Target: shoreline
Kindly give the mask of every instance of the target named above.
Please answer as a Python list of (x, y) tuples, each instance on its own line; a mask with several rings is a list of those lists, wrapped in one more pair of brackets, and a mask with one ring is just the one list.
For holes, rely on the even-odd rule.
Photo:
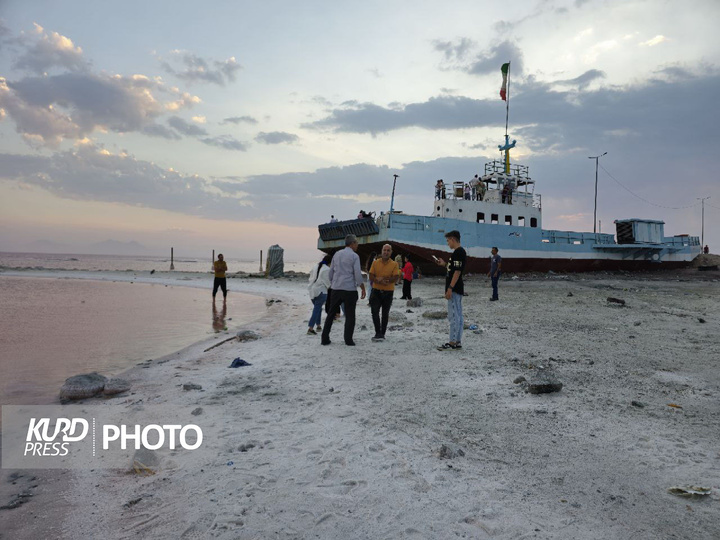
[[(711, 358), (720, 355), (717, 277), (673, 274), (657, 280), (619, 276), (521, 276), (500, 281), (500, 302), (488, 305), (485, 279), (472, 276), (467, 282), (466, 323), (479, 325), (480, 334), (465, 329), (461, 353), (434, 352), (447, 333), (447, 321), (421, 318), (422, 312), (442, 309), (440, 278), (424, 278), (413, 285), (413, 295), (426, 303), (407, 314), (404, 302), (394, 301), (388, 343), (371, 344), (372, 328), (366, 302), (358, 302), (357, 348), (342, 345), (342, 325), (334, 324), (331, 347), (320, 347), (319, 338), (303, 336), (310, 311), (304, 280), (241, 280), (237, 292), (253, 292), (282, 300), (247, 327), (263, 335), (259, 341), (226, 344), (203, 353), (214, 336), (144, 367), (134, 366), (127, 373), (137, 378), (132, 399), (183, 412), (200, 406), (205, 412), (196, 420), (215, 424), (220, 435), (208, 444), (216, 458), (190, 465), (181, 461), (148, 478), (111, 471), (57, 471), (44, 499), (34, 499), (17, 509), (0, 511), (0, 518), (25, 522), (20, 532), (37, 538), (37, 519), (65, 514), (66, 522), (50, 529), (53, 537), (78, 538), (93, 535), (120, 538), (132, 536), (234, 538), (283, 537), (360, 538), (464, 535), (470, 538), (654, 538), (675, 532), (710, 539), (718, 513), (720, 462), (715, 435), (720, 431), (720, 380)], [(513, 378), (530, 373), (539, 362), (551, 364), (565, 385), (560, 393), (537, 396), (523, 393)], [(709, 484), (714, 493), (703, 500), (683, 500), (665, 491), (679, 483)], [(178, 389), (176, 382), (199, 382), (204, 392), (193, 394)], [(239, 371), (226, 368), (237, 354), (254, 364)], [(120, 410), (128, 405), (121, 396), (98, 404)], [(607, 306), (607, 295), (627, 299), (627, 308)], [(92, 507), (96, 518), (82, 510)], [(666, 406), (676, 401), (683, 409)]]

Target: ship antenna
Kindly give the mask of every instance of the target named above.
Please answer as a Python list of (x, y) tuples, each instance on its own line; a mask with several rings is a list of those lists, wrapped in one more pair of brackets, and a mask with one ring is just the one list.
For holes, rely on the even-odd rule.
[(397, 174), (393, 174), (394, 179), (393, 183), (393, 187), (391, 199), (390, 214), (388, 218), (388, 227), (389, 229), (391, 225), (390, 225), (394, 207), (394, 197), (397, 178), (400, 176)]

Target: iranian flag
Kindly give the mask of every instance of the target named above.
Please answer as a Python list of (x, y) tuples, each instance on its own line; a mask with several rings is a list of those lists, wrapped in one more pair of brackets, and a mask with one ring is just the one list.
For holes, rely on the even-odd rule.
[(507, 100), (507, 84), (508, 74), (510, 63), (506, 63), (502, 65), (501, 70), (503, 78), (502, 85), (500, 91), (500, 95), (502, 100)]

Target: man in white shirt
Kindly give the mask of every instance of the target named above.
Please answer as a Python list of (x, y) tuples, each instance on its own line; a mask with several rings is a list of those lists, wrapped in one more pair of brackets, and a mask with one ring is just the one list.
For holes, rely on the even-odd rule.
[(345, 316), (344, 339), (347, 346), (355, 346), (353, 338), (355, 323), (355, 312), (358, 299), (357, 287), (361, 288), (361, 300), (366, 298), (366, 291), (360, 265), (360, 260), (357, 254), (358, 242), (355, 235), (347, 235), (345, 239), (345, 249), (337, 252), (332, 259), (329, 276), (331, 283), (331, 293), (328, 312), (325, 325), (322, 332), (321, 345), (329, 345), (331, 342), (329, 338), (331, 329), (335, 316), (339, 311), (341, 303), (345, 305)]

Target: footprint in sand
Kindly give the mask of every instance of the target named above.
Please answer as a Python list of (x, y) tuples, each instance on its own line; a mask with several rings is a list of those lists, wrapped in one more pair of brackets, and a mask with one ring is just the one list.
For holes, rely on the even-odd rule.
[(212, 526), (216, 518), (216, 514), (203, 514), (196, 522), (183, 532), (180, 538), (183, 539), (200, 539), (205, 538), (206, 534)]

